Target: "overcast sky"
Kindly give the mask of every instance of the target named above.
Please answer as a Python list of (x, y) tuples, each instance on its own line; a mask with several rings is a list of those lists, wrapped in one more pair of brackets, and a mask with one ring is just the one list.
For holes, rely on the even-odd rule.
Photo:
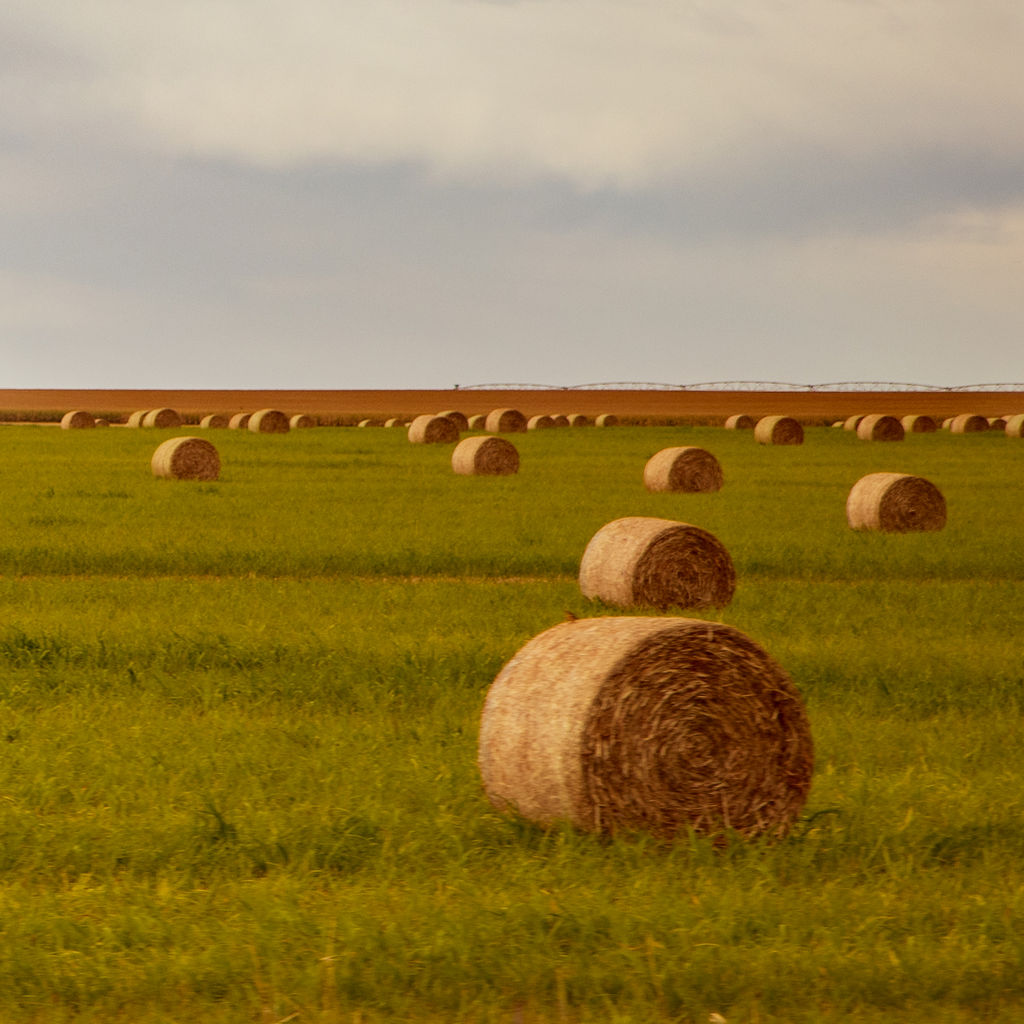
[(1024, 381), (1024, 6), (1015, 0), (153, 0), (5, 0), (0, 10), (0, 387), (418, 388), (490, 383), (895, 381), (940, 385)]

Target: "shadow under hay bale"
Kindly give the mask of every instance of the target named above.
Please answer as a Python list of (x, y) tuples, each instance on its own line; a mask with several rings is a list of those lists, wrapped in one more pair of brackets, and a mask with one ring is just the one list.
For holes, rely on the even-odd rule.
[(904, 440), (905, 432), (901, 421), (893, 416), (881, 414), (871, 414), (864, 417), (859, 423), (856, 431), (858, 438), (862, 440), (891, 442)]
[(79, 429), (94, 429), (97, 424), (97, 420), (92, 414), (79, 410), (66, 412), (62, 417), (60, 424), (61, 428), (66, 430)]
[(185, 436), (173, 438), (160, 445), (153, 454), (151, 464), (153, 474), (160, 478), (183, 480), (213, 481), (219, 477), (220, 461), (216, 448), (208, 441), (202, 438)]
[(539, 414), (529, 418), (527, 422), (527, 431), (533, 431), (543, 429), (550, 429), (554, 428), (554, 422), (551, 416), (544, 414)]
[(983, 432), (988, 430), (989, 426), (987, 418), (983, 416), (974, 414), (960, 414), (952, 418), (949, 429), (953, 433), (957, 434)]
[(754, 438), (758, 443), (766, 445), (803, 445), (804, 437), (803, 428), (798, 421), (790, 417), (779, 415), (763, 417), (756, 424), (754, 430)]
[(925, 415), (909, 415), (902, 417), (901, 422), (906, 433), (931, 433), (938, 431), (938, 425), (933, 417)]
[(644, 467), (643, 478), (646, 489), (653, 492), (715, 492), (721, 489), (724, 479), (721, 466), (714, 455), (702, 448), (693, 446), (680, 446), (663, 449), (650, 458)]
[(451, 419), (459, 432), (467, 430), (469, 426), (468, 418), (461, 412), (456, 410), (449, 410), (438, 413), (437, 415)]
[(485, 422), (485, 429), (491, 433), (514, 433), (527, 432), (527, 419), (520, 411), (510, 408), (492, 410), (487, 416)]
[(452, 468), (458, 475), (511, 475), (517, 473), (519, 468), (519, 455), (514, 445), (502, 438), (495, 436), (477, 436), (466, 438), (459, 442), (452, 454)]
[(408, 433), (408, 440), (413, 443), (451, 443), (457, 441), (459, 437), (459, 430), (448, 417), (425, 414), (416, 417), (409, 426)]
[(229, 424), (229, 417), (225, 414), (214, 413), (203, 416), (199, 423), (199, 427), (205, 429), (227, 429)]
[(693, 831), (715, 837), (730, 831), (746, 838), (783, 836), (800, 814), (810, 791), (814, 756), (810, 725), (799, 693), (786, 672), (755, 642), (731, 626), (687, 618), (605, 617), (562, 623), (533, 638), (502, 668), (488, 691), (480, 722), (478, 763), (485, 791), (492, 805), (543, 825), (563, 820), (590, 832), (609, 834), (639, 830), (670, 840)]
[(142, 421), (142, 426), (146, 428), (167, 429), (174, 429), (182, 426), (182, 420), (179, 414), (173, 409), (164, 407), (150, 410), (146, 413)]
[(745, 414), (734, 414), (727, 418), (724, 425), (725, 429), (736, 430), (754, 429), (755, 425), (755, 421), (753, 417)]
[(246, 426), (249, 432), (264, 434), (269, 433), (282, 434), (290, 432), (290, 424), (288, 416), (282, 411), (274, 409), (263, 409), (252, 414)]
[(846, 504), (847, 522), (852, 529), (887, 532), (917, 532), (942, 530), (946, 524), (946, 504), (943, 495), (932, 483), (923, 478), (901, 473), (880, 472), (866, 475), (857, 481), (849, 493)]
[(672, 607), (695, 609), (727, 606), (732, 598), (736, 583), (734, 566), (728, 551), (712, 534), (694, 525), (653, 517), (625, 517), (610, 522), (597, 531), (588, 543), (580, 562), (579, 585), (585, 597), (621, 607), (651, 607), (663, 610)]

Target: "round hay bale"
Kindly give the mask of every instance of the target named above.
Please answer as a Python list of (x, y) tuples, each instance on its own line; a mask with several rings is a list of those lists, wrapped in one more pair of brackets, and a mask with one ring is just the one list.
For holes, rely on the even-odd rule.
[(974, 414), (959, 414), (953, 418), (949, 429), (953, 433), (961, 434), (966, 433), (983, 432), (988, 430), (989, 426), (987, 418), (983, 416)]
[(864, 418), (864, 414), (856, 414), (846, 418), (843, 424), (843, 428), (848, 431), (856, 431), (860, 422)]
[(173, 438), (160, 445), (153, 454), (151, 462), (152, 471), (155, 476), (169, 479), (210, 481), (219, 478), (220, 460), (216, 448), (208, 441), (202, 438), (185, 436)]
[(1004, 431), (1007, 436), (1018, 438), (1024, 437), (1024, 414), (1018, 414), (1008, 417)]
[(465, 438), (458, 443), (452, 454), (452, 468), (457, 475), (511, 475), (518, 472), (519, 464), (519, 455), (514, 445), (502, 438), (490, 434)]
[(595, 426), (600, 427), (612, 427), (617, 426), (619, 422), (618, 417), (614, 414), (606, 413), (598, 415), (595, 419)]
[(570, 425), (568, 416), (561, 414), (555, 414), (551, 417), (553, 427), (558, 428), (568, 428)]
[(142, 426), (146, 428), (171, 429), (180, 427), (182, 423), (180, 415), (173, 409), (167, 407), (148, 410), (142, 421)]
[(728, 551), (711, 533), (692, 525), (653, 517), (625, 517), (613, 521), (600, 528), (589, 541), (580, 562), (579, 585), (585, 597), (621, 607), (690, 608), (724, 607), (731, 601), (736, 583), (734, 566)]
[(948, 417), (943, 420), (941, 426), (941, 430), (950, 430), (953, 422), (953, 417)]
[(200, 420), (199, 427), (205, 429), (226, 429), (229, 424), (229, 417), (225, 414), (213, 413), (205, 416)]
[(568, 417), (570, 427), (586, 427), (591, 426), (591, 421), (585, 414), (570, 414)]
[(544, 414), (539, 414), (529, 418), (527, 422), (527, 430), (530, 431), (542, 429), (550, 429), (554, 427), (554, 423), (551, 416)]
[(229, 420), (229, 429), (237, 429), (242, 430), (247, 429), (248, 424), (251, 417), (251, 413), (243, 413), (239, 412), (231, 416)]
[(437, 414), (450, 419), (451, 419), (460, 433), (468, 429), (468, 418), (462, 412), (455, 410), (449, 410)]
[(62, 429), (68, 430), (75, 429), (91, 429), (96, 427), (96, 419), (92, 414), (78, 410), (66, 412), (62, 417), (60, 425)]
[(408, 433), (409, 441), (415, 443), (451, 443), (457, 441), (459, 437), (459, 431), (453, 422), (448, 417), (425, 414), (416, 417), (409, 426)]
[(598, 835), (640, 830), (664, 839), (684, 838), (691, 830), (708, 836), (782, 837), (803, 810), (811, 787), (814, 755), (810, 725), (800, 694), (784, 669), (758, 644), (730, 625), (686, 618), (602, 617), (561, 623), (532, 638), (502, 668), (488, 690), (481, 717), (478, 746), (478, 765), (486, 795), (493, 806), (546, 826), (561, 820)]
[(485, 422), (485, 429), (491, 433), (510, 433), (527, 432), (527, 419), (522, 413), (515, 409), (507, 408), (505, 409), (496, 409), (487, 414)]
[(938, 425), (933, 417), (925, 415), (908, 415), (901, 418), (901, 423), (904, 429), (905, 433), (929, 433), (937, 431)]
[(364, 419), (359, 421), (357, 425), (358, 428), (367, 428), (374, 427), (378, 425), (376, 421), (372, 419)]
[(714, 492), (720, 490), (724, 480), (722, 469), (714, 455), (702, 448), (691, 446), (681, 446), (663, 449), (650, 458), (644, 467), (643, 478), (646, 489), (653, 492)]
[(754, 433), (755, 439), (758, 443), (768, 445), (802, 445), (804, 438), (804, 433), (801, 424), (796, 420), (787, 416), (778, 415), (761, 418), (755, 426)]
[(133, 428), (141, 428), (143, 425), (143, 421), (149, 410), (137, 410), (130, 414), (126, 422), (126, 426)]
[(252, 414), (247, 424), (247, 429), (254, 433), (287, 433), (291, 430), (288, 416), (284, 412), (274, 409), (262, 409)]
[(837, 421), (834, 421), (831, 425), (832, 428), (842, 429), (845, 423), (841, 420)]
[(745, 414), (734, 414), (727, 418), (724, 425), (725, 429), (738, 430), (753, 429), (755, 426), (755, 421), (753, 417)]
[(316, 422), (313, 417), (307, 414), (296, 414), (289, 418), (289, 425), (291, 429), (310, 429), (316, 427)]
[(904, 429), (900, 420), (893, 416), (881, 414), (872, 414), (864, 417), (857, 427), (857, 435), (861, 440), (878, 441), (904, 441)]
[(486, 420), (487, 418), (485, 414), (476, 414), (468, 418), (468, 429), (473, 430), (486, 430)]
[(109, 420), (102, 417), (97, 417), (94, 422), (94, 426), (98, 428), (109, 427), (110, 425)]
[(1004, 431), (1006, 426), (1007, 421), (1005, 417), (988, 417), (989, 430), (995, 430)]
[(888, 532), (917, 532), (942, 530), (946, 522), (946, 505), (943, 495), (933, 484), (924, 478), (893, 472), (880, 472), (866, 475), (857, 481), (849, 493), (846, 504), (846, 513), (849, 526), (854, 529)]

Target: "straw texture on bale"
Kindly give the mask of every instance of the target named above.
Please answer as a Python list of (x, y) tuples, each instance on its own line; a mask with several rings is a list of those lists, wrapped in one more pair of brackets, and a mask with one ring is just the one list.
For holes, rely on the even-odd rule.
[(254, 433), (287, 433), (291, 430), (289, 418), (284, 412), (274, 409), (262, 409), (252, 414), (247, 424), (247, 429)]
[(93, 429), (97, 424), (96, 418), (91, 414), (87, 412), (79, 410), (66, 412), (62, 417), (60, 425), (62, 429), (68, 430), (75, 429)]
[(726, 548), (709, 532), (689, 524), (653, 517), (624, 517), (606, 524), (592, 536), (581, 559), (578, 583), (585, 597), (621, 607), (690, 608), (724, 607), (731, 601), (736, 583), (734, 564)]
[(452, 468), (457, 475), (511, 475), (517, 473), (519, 468), (519, 457), (517, 449), (508, 440), (495, 436), (476, 436), (462, 439), (456, 446), (452, 455)]
[(415, 443), (449, 443), (457, 441), (459, 437), (459, 432), (452, 420), (446, 417), (425, 414), (416, 417), (409, 426), (408, 435), (408, 441)]
[(291, 429), (309, 429), (316, 426), (316, 422), (313, 417), (307, 414), (296, 414), (289, 418), (289, 424)]
[(754, 437), (758, 443), (768, 445), (802, 445), (804, 438), (804, 433), (801, 424), (791, 417), (777, 415), (764, 417), (757, 422), (754, 429)]
[(457, 429), (461, 432), (468, 429), (468, 418), (462, 412), (455, 410), (448, 410), (439, 413), (438, 415), (451, 419)]
[(858, 414), (847, 417), (843, 424), (843, 429), (850, 431), (856, 431), (860, 421), (864, 418), (864, 414)]
[(753, 429), (755, 425), (755, 421), (753, 417), (745, 414), (735, 414), (728, 417), (725, 422), (725, 429), (737, 430), (744, 429)]
[(902, 417), (901, 422), (906, 433), (929, 433), (937, 431), (938, 425), (933, 417), (925, 415), (909, 415)]
[(595, 426), (600, 427), (612, 427), (617, 426), (619, 422), (618, 418), (615, 414), (605, 413), (597, 416), (595, 420)]
[(953, 418), (949, 429), (953, 433), (969, 433), (986, 431), (990, 428), (986, 417), (980, 415), (970, 414), (960, 414)]
[(905, 432), (901, 421), (894, 416), (881, 414), (872, 414), (864, 417), (858, 425), (857, 430), (857, 435), (861, 440), (878, 441), (904, 441)]
[(485, 414), (476, 414), (468, 418), (468, 429), (473, 430), (485, 430), (487, 418)]
[(142, 422), (142, 427), (159, 429), (178, 428), (183, 424), (180, 415), (173, 409), (167, 407), (149, 410), (145, 415)]
[(551, 429), (555, 426), (552, 417), (545, 414), (538, 414), (529, 418), (527, 422), (527, 429), (531, 431), (541, 429)]
[(682, 446), (663, 449), (650, 458), (644, 467), (643, 480), (648, 492), (714, 492), (720, 490), (724, 479), (722, 469), (714, 455), (702, 448), (693, 446)]
[(1024, 414), (1019, 414), (1008, 417), (1004, 431), (1007, 436), (1018, 438), (1024, 437)]
[(152, 472), (157, 477), (170, 479), (210, 481), (218, 479), (220, 468), (220, 460), (216, 448), (208, 441), (202, 438), (185, 436), (173, 438), (160, 445), (153, 454), (151, 461)]
[(570, 426), (568, 415), (560, 414), (554, 414), (552, 417), (552, 423), (555, 428), (566, 428)]
[(867, 474), (857, 481), (849, 493), (846, 504), (847, 522), (852, 529), (904, 533), (942, 530), (946, 523), (946, 504), (943, 495), (929, 480), (911, 475), (889, 472)]
[(247, 429), (248, 424), (251, 417), (251, 413), (240, 413), (233, 414), (229, 421), (229, 429)]
[(126, 422), (126, 425), (131, 428), (141, 428), (148, 410), (136, 410), (130, 414)]
[(213, 413), (205, 416), (200, 420), (199, 427), (206, 429), (227, 429), (229, 422), (229, 418), (226, 414)]
[(754, 641), (732, 626), (687, 618), (602, 617), (559, 624), (528, 641), (499, 672), (488, 691), (481, 716), (477, 761), (487, 798), (497, 808), (545, 825), (564, 820), (593, 833), (644, 831), (667, 841), (694, 832), (720, 837), (729, 831), (744, 838), (784, 836), (798, 817), (810, 792), (814, 755), (810, 724), (800, 695), (786, 671)]
[(584, 414), (570, 414), (568, 417), (570, 427), (584, 427), (592, 425), (590, 419)]
[(520, 411), (510, 408), (492, 410), (487, 416), (485, 422), (485, 429), (492, 433), (510, 433), (525, 432), (527, 428), (527, 419)]

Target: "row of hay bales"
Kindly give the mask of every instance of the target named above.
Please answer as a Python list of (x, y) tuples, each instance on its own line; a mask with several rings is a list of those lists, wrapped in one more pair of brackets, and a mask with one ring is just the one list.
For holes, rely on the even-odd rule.
[[(198, 424), (201, 429), (245, 429), (255, 433), (286, 433), (293, 429), (309, 428), (316, 425), (315, 420), (306, 414), (298, 414), (290, 417), (277, 409), (263, 409), (253, 413), (239, 412), (232, 415), (216, 413), (205, 415)], [(148, 410), (136, 410), (129, 415), (125, 425), (130, 428), (177, 429), (184, 425), (184, 418), (175, 410), (168, 407)], [(108, 421), (96, 418), (84, 411), (77, 410), (66, 413), (61, 419), (61, 427), (65, 429), (79, 429), (110, 425)]]
[[(855, 432), (860, 439), (872, 441), (902, 441), (907, 433), (933, 433), (940, 429), (938, 421), (926, 415), (908, 415), (901, 418), (886, 414), (858, 414), (833, 423), (833, 427)], [(802, 425), (790, 416), (767, 416), (757, 420), (745, 414), (735, 414), (725, 420), (725, 428), (733, 430), (752, 429), (756, 440), (763, 444), (802, 444), (804, 438)], [(961, 414), (946, 419), (940, 427), (956, 434), (1000, 430), (1010, 437), (1024, 437), (1024, 414), (989, 418), (972, 414)]]

